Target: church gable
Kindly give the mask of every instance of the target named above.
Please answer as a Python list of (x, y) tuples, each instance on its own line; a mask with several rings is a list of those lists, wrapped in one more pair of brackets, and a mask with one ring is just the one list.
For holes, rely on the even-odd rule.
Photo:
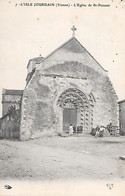
[(69, 51), (75, 53), (84, 53), (85, 51), (85, 50), (81, 45), (81, 43), (80, 45), (77, 39), (73, 37), (74, 38), (72, 38), (65, 44), (61, 47), (62, 49), (67, 51), (68, 52)]
[(104, 70), (104, 69), (92, 56), (80, 43), (75, 37), (72, 38), (54, 51), (43, 60), (37, 68), (38, 70), (42, 70), (43, 74), (44, 72), (44, 70), (48, 70), (48, 73), (50, 68), (52, 73), (52, 69), (54, 69), (53, 71), (55, 74), (55, 68), (54, 70), (55, 65), (61, 64), (63, 68), (64, 63), (66, 62), (70, 63), (71, 61), (72, 68), (75, 70), (73, 66), (72, 62), (76, 62), (80, 63), (84, 66), (86, 66), (96, 71), (97, 72), (101, 72), (99, 73), (105, 74), (106, 70)]

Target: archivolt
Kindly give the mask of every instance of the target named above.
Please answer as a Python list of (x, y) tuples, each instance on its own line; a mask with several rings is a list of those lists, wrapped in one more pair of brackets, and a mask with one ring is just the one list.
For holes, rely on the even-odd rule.
[(67, 107), (67, 103), (69, 104), (70, 102), (71, 107), (75, 107), (78, 111), (79, 115), (79, 125), (82, 125), (86, 131), (90, 129), (90, 127), (93, 123), (92, 122), (93, 119), (92, 118), (93, 112), (92, 107), (94, 107), (90, 105), (93, 105), (93, 99), (92, 95), (89, 96), (89, 100), (87, 97), (83, 92), (78, 89), (74, 88), (70, 88), (66, 90), (59, 96), (58, 103), (57, 103), (61, 108), (65, 108)]

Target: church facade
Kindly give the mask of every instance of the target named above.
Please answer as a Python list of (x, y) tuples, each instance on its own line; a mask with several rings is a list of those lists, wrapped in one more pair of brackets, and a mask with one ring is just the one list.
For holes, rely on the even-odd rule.
[(62, 133), (67, 131), (70, 124), (74, 126), (77, 132), (78, 129), (82, 131), (82, 133), (89, 133), (93, 127), (95, 127), (98, 125), (106, 126), (111, 122), (114, 126), (118, 126), (118, 109), (117, 96), (110, 80), (106, 71), (94, 58), (81, 44), (74, 36), (65, 43), (50, 54), (45, 58), (41, 57), (30, 59), (27, 68), (28, 72), (26, 82), (26, 86), (21, 97), (21, 106), (20, 125), (19, 136), (21, 140), (27, 140), (31, 138), (39, 137), (43, 132), (46, 133), (49, 131), (53, 133), (58, 132)]

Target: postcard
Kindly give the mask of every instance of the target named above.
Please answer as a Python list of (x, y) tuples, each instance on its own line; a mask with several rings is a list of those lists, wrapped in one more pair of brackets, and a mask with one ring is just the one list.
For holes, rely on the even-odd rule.
[(125, 49), (125, 0), (64, 0), (60, 1), (56, 0), (47, 1), (37, 0), (6, 0), (0, 2), (0, 84), (0, 192), (0, 196), (92, 196), (125, 196), (124, 186), (125, 174), (125, 112), (125, 57), (124, 53)]

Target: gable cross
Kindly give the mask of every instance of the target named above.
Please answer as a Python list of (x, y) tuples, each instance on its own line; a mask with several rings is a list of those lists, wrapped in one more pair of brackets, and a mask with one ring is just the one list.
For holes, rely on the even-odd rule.
[(75, 32), (77, 29), (74, 25), (71, 29), (73, 33), (72, 32), (72, 37), (75, 37)]

